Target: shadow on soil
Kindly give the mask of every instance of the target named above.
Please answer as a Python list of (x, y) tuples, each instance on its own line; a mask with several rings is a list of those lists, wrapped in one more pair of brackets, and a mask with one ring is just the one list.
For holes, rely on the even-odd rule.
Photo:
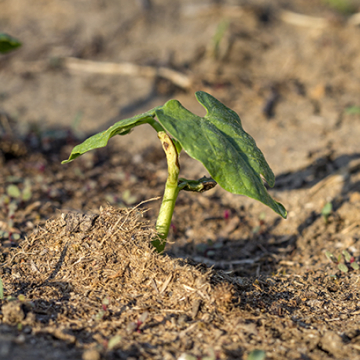
[(347, 155), (342, 155), (333, 160), (332, 151), (328, 153), (328, 154), (318, 158), (305, 168), (298, 171), (279, 174), (276, 178), (274, 189), (278, 191), (301, 189), (302, 188), (310, 188), (317, 184), (329, 176), (341, 172), (350, 174), (360, 171), (360, 163), (356, 160), (360, 159), (360, 153), (349, 154)]

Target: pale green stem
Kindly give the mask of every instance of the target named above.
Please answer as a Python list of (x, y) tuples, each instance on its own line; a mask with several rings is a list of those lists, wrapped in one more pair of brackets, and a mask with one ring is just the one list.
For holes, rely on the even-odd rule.
[(168, 167), (168, 177), (166, 182), (164, 194), (156, 225), (156, 229), (159, 237), (151, 242), (154, 245), (158, 252), (163, 252), (166, 244), (166, 239), (168, 235), (176, 200), (180, 189), (178, 186), (178, 179), (180, 168), (178, 161), (178, 154), (175, 145), (168, 135), (164, 131), (158, 132), (158, 136), (161, 142), (166, 155)]

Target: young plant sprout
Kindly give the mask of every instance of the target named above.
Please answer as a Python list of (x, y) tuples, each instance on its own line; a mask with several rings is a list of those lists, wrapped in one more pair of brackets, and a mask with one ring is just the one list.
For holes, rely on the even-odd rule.
[(5, 33), (0, 33), (0, 53), (6, 53), (11, 51), (21, 46), (21, 42), (15, 38)]
[[(162, 203), (156, 224), (156, 228), (158, 235), (152, 242), (158, 252), (162, 252), (165, 247), (176, 200), (180, 190), (202, 192), (213, 188), (217, 183), (223, 188), (231, 193), (244, 195), (262, 202), (286, 219), (287, 212), (283, 205), (273, 200), (267, 191), (263, 183), (262, 176), (270, 187), (274, 186), (275, 178), (262, 153), (251, 136), (243, 130), (239, 116), (215, 98), (203, 91), (199, 91), (195, 94), (199, 103), (206, 109), (207, 113), (204, 117), (197, 116), (186, 109), (176, 100), (170, 100), (164, 106), (160, 106), (142, 114), (117, 122), (108, 129), (89, 138), (82, 143), (74, 147), (68, 159), (61, 163), (68, 163), (88, 151), (106, 146), (110, 138), (116, 135), (127, 135), (134, 127), (144, 124), (149, 124), (157, 133), (167, 158), (168, 174)], [(182, 148), (191, 157), (201, 162), (210, 174), (211, 178), (204, 177), (197, 180), (190, 180), (183, 178), (179, 178), (180, 167), (179, 158)]]

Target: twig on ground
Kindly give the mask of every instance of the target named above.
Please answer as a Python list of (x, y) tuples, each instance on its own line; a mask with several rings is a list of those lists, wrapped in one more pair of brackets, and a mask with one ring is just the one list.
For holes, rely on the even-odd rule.
[(161, 77), (170, 81), (181, 88), (188, 89), (193, 85), (193, 79), (189, 76), (174, 70), (164, 67), (142, 66), (127, 62), (121, 63), (98, 62), (70, 57), (66, 57), (64, 60), (63, 66), (69, 70), (74, 71), (78, 71), (101, 74), (112, 75), (120, 75), (141, 76), (154, 78), (155, 77)]
[[(290, 11), (285, 10), (281, 10), (280, 15), (280, 19), (285, 22), (294, 25), (309, 27), (320, 29), (324, 29), (330, 25), (332, 21), (325, 18), (315, 17), (297, 13)], [(360, 12), (354, 14), (349, 17), (345, 23), (346, 25), (355, 26), (360, 25)]]
[(307, 27), (311, 27), (321, 29), (327, 27), (329, 24), (328, 20), (322, 18), (305, 15), (285, 10), (280, 11), (280, 19), (285, 22), (294, 25), (302, 26)]

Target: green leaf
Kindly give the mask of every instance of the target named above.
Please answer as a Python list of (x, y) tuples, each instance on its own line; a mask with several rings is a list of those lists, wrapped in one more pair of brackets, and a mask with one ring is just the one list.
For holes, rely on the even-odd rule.
[(349, 262), (350, 262), (351, 258), (351, 255), (347, 252), (349, 251), (343, 250), (342, 253), (344, 256), (346, 261)]
[(329, 202), (325, 204), (321, 211), (321, 213), (325, 221), (326, 222), (327, 222), (329, 215), (332, 213), (333, 207), (331, 202)]
[(355, 270), (359, 270), (359, 265), (355, 262), (354, 262), (349, 265)]
[(347, 113), (345, 114), (352, 114), (350, 115), (356, 114), (360, 114), (360, 106), (351, 106), (347, 108), (346, 108), (345, 112)]
[(32, 188), (31, 183), (29, 179), (25, 179), (24, 183), (24, 187), (22, 193), (22, 200), (25, 201), (29, 201), (31, 199), (32, 195)]
[(16, 233), (13, 233), (11, 237), (12, 239), (16, 241), (20, 239), (21, 235), (20, 237), (20, 234)]
[(25, 202), (30, 200), (32, 196), (32, 192), (30, 187), (25, 187), (22, 193), (22, 200), (25, 201)]
[(128, 119), (121, 120), (106, 130), (97, 134), (92, 136), (79, 145), (75, 146), (67, 160), (62, 161), (62, 164), (71, 162), (72, 161), (81, 155), (91, 150), (104, 147), (106, 146), (110, 138), (116, 135), (125, 135), (129, 133), (133, 128), (142, 124), (147, 123), (154, 121), (153, 118), (155, 115), (155, 110), (158, 108), (155, 108), (147, 112), (133, 117)]
[(15, 38), (9, 35), (4, 33), (0, 33), (0, 53), (6, 53), (11, 51), (21, 46), (21, 42)]
[(0, 300), (3, 300), (4, 298), (3, 286), (3, 282), (0, 276)]
[(348, 15), (353, 13), (357, 11), (356, 10), (355, 1), (354, 3), (350, 0), (324, 0), (322, 1), (330, 6), (328, 7), (330, 7), (339, 12), (345, 15)]
[(271, 208), (282, 217), (286, 218), (287, 212), (283, 205), (273, 200), (266, 189), (261, 178), (261, 174), (270, 186), (274, 186), (275, 178), (261, 151), (256, 145), (254, 139), (243, 130), (239, 116), (212, 96), (199, 90), (196, 94), (197, 99), (206, 109), (207, 113), (204, 117), (200, 117), (187, 110), (177, 100), (170, 100), (162, 107), (155, 111), (159, 121), (166, 131), (179, 142), (184, 150), (193, 158), (201, 162), (220, 186), (231, 193), (244, 195), (260, 201)]
[(21, 193), (19, 189), (16, 185), (12, 184), (8, 186), (6, 190), (8, 196), (9, 196), (15, 199), (20, 197)]
[(325, 254), (327, 258), (331, 261), (336, 264), (339, 262), (337, 258), (330, 252), (329, 251), (325, 251)]
[(122, 337), (120, 335), (116, 335), (114, 336), (109, 340), (108, 345), (108, 350), (110, 351), (114, 349), (115, 347), (121, 343)]
[(348, 267), (344, 264), (342, 263), (338, 265), (339, 270), (345, 273), (349, 272), (348, 271)]
[(266, 358), (266, 354), (265, 351), (256, 349), (252, 351), (248, 354), (247, 360), (264, 360)]

